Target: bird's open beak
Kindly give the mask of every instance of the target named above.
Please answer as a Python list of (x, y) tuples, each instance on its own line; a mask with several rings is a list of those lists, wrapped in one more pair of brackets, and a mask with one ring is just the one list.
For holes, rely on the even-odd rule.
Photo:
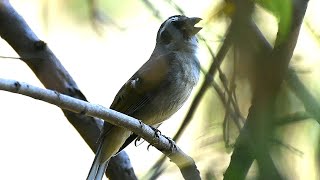
[(195, 27), (196, 24), (202, 20), (201, 18), (197, 17), (190, 17), (192, 18), (188, 18), (188, 24), (192, 27), (190, 27), (192, 35), (194, 35), (198, 33), (202, 28), (203, 27)]

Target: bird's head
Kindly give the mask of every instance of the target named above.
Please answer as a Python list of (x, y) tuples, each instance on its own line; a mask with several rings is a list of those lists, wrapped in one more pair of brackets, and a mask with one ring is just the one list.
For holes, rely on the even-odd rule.
[(195, 27), (196, 24), (200, 21), (201, 21), (201, 18), (195, 17), (191, 17), (191, 18), (181, 15), (170, 16), (166, 21), (163, 22), (158, 31), (157, 36), (157, 44), (162, 44), (171, 49), (182, 48), (186, 45), (188, 46), (191, 45), (197, 45), (197, 38), (194, 36), (203, 28), (199, 27)]

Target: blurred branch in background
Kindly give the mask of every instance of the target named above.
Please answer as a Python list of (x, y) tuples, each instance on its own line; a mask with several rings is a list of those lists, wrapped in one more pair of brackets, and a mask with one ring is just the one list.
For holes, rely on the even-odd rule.
[(98, 35), (102, 35), (104, 33), (104, 29), (103, 26), (107, 25), (111, 25), (122, 31), (126, 29), (118, 24), (116, 21), (107, 14), (103, 12), (103, 11), (99, 6), (99, 0), (87, 0), (88, 4), (90, 21), (93, 28), (96, 32)]
[(153, 16), (154, 16), (158, 19), (162, 21), (163, 19), (163, 17), (161, 17), (161, 14), (159, 10), (148, 0), (142, 0), (142, 1), (145, 5), (153, 14)]
[(290, 67), (286, 76), (286, 81), (291, 89), (302, 102), (307, 112), (311, 114), (314, 119), (318, 121), (319, 125), (320, 123), (320, 105), (318, 101), (316, 99), (309, 91), (305, 86), (298, 76), (295, 70), (291, 68)]
[(318, 44), (320, 47), (320, 36), (319, 32), (318, 32), (314, 29), (313, 28), (312, 24), (310, 23), (312, 22), (310, 22), (306, 20), (307, 21), (304, 21), (306, 26), (311, 33)]
[[(260, 179), (282, 179), (282, 178), (269, 154), (270, 146), (268, 139), (274, 128), (274, 108), (276, 96), (282, 82), (285, 77), (288, 67), (291, 58), (297, 41), (301, 24), (307, 7), (308, 1), (300, 0), (302, 1), (292, 1), (292, 7), (291, 22), (288, 23), (286, 18), (279, 17), (279, 27), (275, 46), (270, 53), (269, 50), (261, 49), (263, 52), (258, 56), (256, 58), (259, 63), (256, 67), (256, 78), (253, 87), (253, 96), (252, 103), (246, 123), (237, 140), (230, 164), (224, 176), (225, 179), (244, 179), (254, 159), (257, 159)], [(251, 21), (251, 16), (243, 16), (248, 12), (249, 2), (246, 7), (242, 1), (234, 1), (237, 10), (232, 21), (238, 20), (240, 25), (236, 27), (239, 33), (234, 37), (238, 37), (238, 39), (234, 39), (236, 43), (247, 43), (248, 39), (252, 39), (251, 35), (247, 36), (243, 33), (247, 23)], [(289, 27), (281, 28), (283, 24), (289, 25)], [(269, 73), (271, 69), (273, 73)]]
[(293, 122), (301, 121), (312, 118), (317, 118), (313, 116), (309, 113), (305, 112), (295, 112), (295, 113), (287, 115), (283, 117), (277, 119), (275, 125), (286, 125), (290, 123), (295, 123)]

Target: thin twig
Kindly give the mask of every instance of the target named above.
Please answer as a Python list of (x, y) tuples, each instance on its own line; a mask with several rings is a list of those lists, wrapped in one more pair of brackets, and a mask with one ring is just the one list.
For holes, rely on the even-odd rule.
[(318, 44), (320, 47), (320, 33), (319, 35), (318, 31), (314, 30), (311, 24), (312, 23), (308, 21), (304, 21), (304, 23), (309, 31), (311, 32), (311, 34)]
[(2, 56), (0, 56), (0, 58), (5, 59), (15, 59), (22, 60), (22, 58), (18, 57)]
[(295, 113), (287, 115), (283, 117), (277, 118), (275, 124), (276, 125), (286, 125), (288, 124), (297, 122), (312, 118), (316, 118), (309, 113), (307, 112), (295, 112)]
[(97, 0), (87, 0), (89, 9), (89, 15), (90, 19), (89, 19), (93, 28), (98, 35), (102, 35), (103, 33), (103, 25), (111, 24), (113, 26), (122, 31), (126, 29), (125, 28), (119, 25), (115, 20), (105, 13), (100, 9)]
[(184, 15), (185, 13), (183, 9), (181, 8), (179, 8), (181, 7), (177, 5), (174, 1), (170, 0), (164, 0), (168, 2), (166, 3), (168, 3), (177, 10), (180, 14)]
[(161, 14), (159, 10), (148, 0), (142, 0), (142, 1), (146, 6), (153, 14), (157, 19), (162, 20), (163, 20), (163, 19), (160, 14)]
[(271, 138), (273, 139), (270, 139), (271, 142), (284, 148), (292, 152), (301, 157), (305, 154), (300, 150), (288, 144), (284, 143), (281, 141), (277, 139)]
[(305, 108), (308, 113), (312, 114), (312, 115), (315, 119), (320, 125), (320, 104), (310, 91), (307, 88), (300, 79), (295, 70), (291, 68), (290, 67), (286, 76), (286, 81), (290, 88), (295, 94), (302, 102), (303, 103)]
[[(238, 118), (234, 119), (233, 119), (239, 131), (242, 127), (241, 123), (240, 125), (239, 117), (240, 118), (242, 118), (240, 111), (238, 106), (233, 98), (233, 94), (235, 86), (232, 86), (232, 89), (229, 89), (228, 85), (228, 81), (226, 76), (223, 72), (220, 67), (218, 69), (219, 73), (219, 77), (228, 96), (228, 101), (230, 101), (226, 108), (229, 109), (228, 112), (229, 114), (230, 112), (230, 109), (234, 109), (234, 110), (237, 114)], [(238, 111), (238, 112), (236, 111), (237, 109)]]

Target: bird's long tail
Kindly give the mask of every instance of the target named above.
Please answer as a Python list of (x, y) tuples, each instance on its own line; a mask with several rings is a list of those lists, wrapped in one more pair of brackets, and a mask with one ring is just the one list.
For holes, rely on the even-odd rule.
[(94, 160), (88, 175), (87, 180), (102, 180), (104, 173), (107, 168), (109, 161), (103, 162), (101, 161), (102, 157), (102, 148), (104, 143), (105, 136), (102, 136), (100, 140), (99, 146), (96, 153)]
[[(99, 146), (96, 153), (95, 158), (87, 178), (87, 180), (102, 180), (105, 170), (107, 169), (108, 163), (111, 157), (116, 154), (124, 143), (127, 138), (131, 135), (131, 131), (118, 127), (112, 127), (112, 129), (110, 129), (101, 135), (99, 142)], [(109, 140), (106, 143), (105, 140)]]

